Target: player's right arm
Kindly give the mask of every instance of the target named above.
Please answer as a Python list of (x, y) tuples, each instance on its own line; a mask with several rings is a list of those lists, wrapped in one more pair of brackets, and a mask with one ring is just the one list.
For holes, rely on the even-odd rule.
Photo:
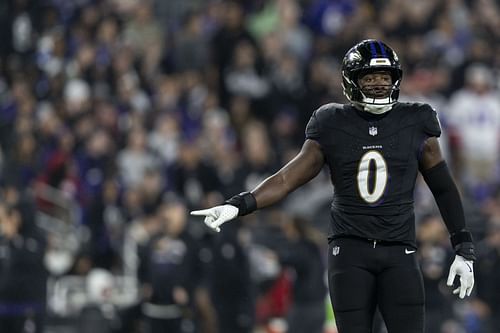
[(324, 157), (318, 142), (314, 140), (307, 139), (304, 143), (300, 152), (295, 157), (276, 173), (266, 179), (253, 190), (251, 192), (255, 199), (257, 208), (261, 208), (269, 206), (281, 200), (291, 192), (312, 179), (320, 172), (324, 162)]
[(247, 215), (255, 210), (269, 206), (285, 198), (288, 194), (315, 177), (321, 170), (324, 163), (324, 157), (319, 143), (315, 140), (307, 139), (304, 143), (299, 153), (276, 173), (266, 179), (250, 192), (242, 192), (225, 201), (225, 204), (207, 209), (191, 212), (192, 215), (205, 216), (205, 224), (216, 231), (220, 231), (220, 225), (239, 216)]

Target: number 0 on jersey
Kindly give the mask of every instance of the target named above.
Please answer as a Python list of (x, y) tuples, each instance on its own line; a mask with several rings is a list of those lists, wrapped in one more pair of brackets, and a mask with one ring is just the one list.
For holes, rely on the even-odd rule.
[[(371, 204), (376, 202), (381, 198), (384, 193), (388, 178), (386, 161), (378, 151), (372, 150), (365, 153), (360, 160), (358, 169), (357, 178), (358, 191), (362, 199)], [(372, 191), (370, 191), (369, 181), (371, 172), (375, 172), (374, 177), (374, 185)], [(373, 160), (375, 166), (374, 170), (370, 170), (370, 165)]]

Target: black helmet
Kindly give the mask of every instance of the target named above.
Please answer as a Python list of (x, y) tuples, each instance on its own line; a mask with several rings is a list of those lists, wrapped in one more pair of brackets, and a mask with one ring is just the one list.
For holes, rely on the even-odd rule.
[[(380, 41), (372, 39), (362, 41), (351, 48), (346, 54), (343, 60), (342, 69), (342, 80), (343, 92), (350, 102), (364, 106), (368, 104), (377, 105), (392, 105), (397, 102), (399, 95), (399, 88), (402, 77), (402, 72), (400, 62), (394, 50), (384, 43)], [(361, 90), (358, 84), (358, 79), (364, 75), (375, 71), (388, 71), (392, 77), (392, 88), (388, 97), (379, 99), (366, 97)]]

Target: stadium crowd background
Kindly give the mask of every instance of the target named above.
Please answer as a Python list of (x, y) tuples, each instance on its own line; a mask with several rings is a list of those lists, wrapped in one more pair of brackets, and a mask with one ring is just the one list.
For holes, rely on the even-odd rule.
[[(415, 190), (419, 253), (426, 286), (428, 332), (500, 332), (500, 298), (500, 5), (495, 0), (398, 0), (376, 1), (350, 0), (5, 0), (0, 3), (0, 156), (1, 224), (0, 325), (15, 325), (19, 317), (25, 329), (42, 324), (47, 331), (142, 332), (147, 327), (174, 325), (181, 320), (183, 332), (223, 332), (282, 331), (287, 318), (290, 322), (315, 320), (309, 305), (328, 303), (323, 280), (331, 185), (325, 172), (275, 207), (251, 215), (224, 227), (220, 234), (213, 234), (198, 220), (188, 218), (188, 210), (216, 205), (229, 196), (251, 188), (296, 154), (303, 141), (305, 125), (313, 110), (326, 102), (345, 102), (340, 83), (340, 64), (345, 51), (362, 38), (380, 38), (397, 51), (404, 68), (401, 99), (428, 102), (438, 111), (443, 129), (441, 142), (463, 196), (468, 224), (477, 242), (476, 286), (471, 298), (459, 301), (444, 284), (452, 256), (448, 236), (428, 190), (419, 179)], [(9, 218), (11, 204), (18, 209), (21, 221)], [(324, 328), (333, 332), (331, 314)]]

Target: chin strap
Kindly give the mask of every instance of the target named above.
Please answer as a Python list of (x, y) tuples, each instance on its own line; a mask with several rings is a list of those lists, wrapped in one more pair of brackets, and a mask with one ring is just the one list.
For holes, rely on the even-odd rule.
[(382, 114), (387, 112), (391, 110), (396, 101), (391, 99), (391, 97), (381, 98), (373, 98), (367, 97), (361, 90), (362, 101), (356, 103), (359, 109), (374, 114)]
[(353, 104), (357, 109), (374, 114), (382, 114), (387, 112), (391, 110), (393, 106), (393, 104), (389, 104), (379, 105), (373, 104), (357, 103), (353, 103)]
[(391, 110), (393, 106), (392, 104), (386, 105), (380, 105), (366, 104), (363, 106), (363, 110), (370, 113), (377, 114), (382, 114), (387, 112)]

